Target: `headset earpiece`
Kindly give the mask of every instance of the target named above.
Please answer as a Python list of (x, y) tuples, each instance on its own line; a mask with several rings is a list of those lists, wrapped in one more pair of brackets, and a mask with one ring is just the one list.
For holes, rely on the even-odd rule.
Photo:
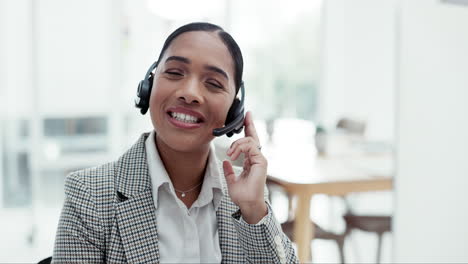
[[(235, 99), (228, 112), (226, 120), (225, 125), (228, 125), (235, 121), (236, 117), (243, 116), (244, 110), (243, 106), (241, 102), (238, 98), (235, 98)], [(232, 137), (234, 132), (236, 133), (240, 133), (242, 131), (242, 127), (241, 127), (239, 132), (235, 129), (232, 131), (225, 134), (229, 137)]]
[(135, 99), (135, 107), (140, 108), (140, 111), (142, 115), (146, 114), (149, 108), (149, 104), (152, 87), (153, 83), (154, 75), (152, 72), (157, 66), (158, 62), (156, 61), (157, 62), (153, 63), (147, 72), (144, 79), (139, 82), (137, 92), (137, 96)]
[(241, 104), (239, 99), (237, 98), (235, 98), (229, 110), (226, 118), (225, 125), (226, 125), (232, 122), (235, 118), (237, 116), (243, 112), (243, 107), (239, 105)]

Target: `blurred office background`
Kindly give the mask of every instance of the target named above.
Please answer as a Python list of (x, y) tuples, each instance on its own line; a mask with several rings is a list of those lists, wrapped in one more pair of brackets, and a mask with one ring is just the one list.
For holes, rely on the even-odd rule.
[[(367, 169), (390, 176), (393, 180), (393, 190), (352, 194), (342, 197), (315, 195), (311, 202), (310, 219), (333, 234), (343, 234), (346, 224), (341, 216), (352, 208), (356, 213), (389, 216), (392, 220), (391, 231), (383, 233), (381, 262), (468, 262), (468, 211), (465, 206), (468, 196), (464, 189), (468, 186), (468, 103), (468, 0), (269, 0), (206, 0), (177, 2), (153, 0), (0, 0), (0, 263), (33, 263), (52, 254), (55, 231), (64, 197), (64, 179), (69, 172), (114, 160), (136, 141), (140, 134), (152, 128), (149, 116), (141, 116), (133, 105), (137, 85), (158, 55), (166, 36), (180, 25), (193, 21), (207, 21), (221, 25), (237, 40), (243, 52), (245, 63), (246, 108), (253, 112), (266, 154), (276, 158), (274, 167), (287, 172), (311, 159), (338, 157), (350, 165)], [(375, 233), (358, 230), (346, 237), (344, 251), (347, 262), (376, 262), (377, 238)], [(315, 239), (311, 244), (313, 262), (340, 262), (339, 252), (333, 240)], [(278, 218), (283, 222), (288, 219), (287, 195), (279, 191), (272, 199)], [(352, 158), (363, 153), (387, 157), (386, 161), (373, 163)], [(221, 148), (230, 142), (220, 138), (215, 144)]]

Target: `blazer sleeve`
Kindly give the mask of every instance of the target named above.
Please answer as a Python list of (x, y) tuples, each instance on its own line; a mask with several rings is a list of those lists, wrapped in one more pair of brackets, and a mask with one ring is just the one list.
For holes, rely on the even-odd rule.
[(96, 203), (79, 174), (72, 173), (66, 178), (65, 187), (65, 202), (61, 214), (56, 235), (52, 263), (105, 263), (105, 251), (104, 232), (99, 219)]
[(295, 252), (291, 242), (287, 236), (283, 233), (280, 225), (274, 215), (271, 207), (268, 201), (268, 190), (265, 186), (265, 200), (267, 204), (268, 211), (267, 215), (256, 224), (249, 224), (242, 219), (240, 209), (238, 210), (232, 215), (235, 228), (238, 235), (240, 244), (247, 259), (251, 263), (299, 263)]

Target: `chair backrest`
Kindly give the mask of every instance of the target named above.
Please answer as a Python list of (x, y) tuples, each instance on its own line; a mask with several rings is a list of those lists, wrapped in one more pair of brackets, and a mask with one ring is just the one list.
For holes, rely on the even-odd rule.
[(286, 196), (288, 203), (288, 210), (287, 208), (288, 214), (288, 219), (292, 219), (294, 216), (294, 212), (292, 196), (282, 185), (282, 184), (274, 180), (270, 177), (267, 177), (266, 184), (269, 192), (268, 193), (268, 197), (271, 204), (272, 202), (272, 193), (274, 192), (278, 192), (282, 193)]

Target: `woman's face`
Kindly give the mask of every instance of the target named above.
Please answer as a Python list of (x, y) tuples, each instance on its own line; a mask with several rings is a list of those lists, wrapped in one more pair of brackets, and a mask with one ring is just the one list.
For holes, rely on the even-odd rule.
[(153, 125), (159, 139), (164, 144), (176, 151), (187, 152), (206, 150), (214, 137), (212, 133), (213, 129), (224, 125), (227, 114), (235, 95), (234, 72), (234, 63), (228, 49), (215, 32), (194, 31), (183, 33), (174, 39), (161, 59), (155, 73), (150, 102), (150, 113)]

